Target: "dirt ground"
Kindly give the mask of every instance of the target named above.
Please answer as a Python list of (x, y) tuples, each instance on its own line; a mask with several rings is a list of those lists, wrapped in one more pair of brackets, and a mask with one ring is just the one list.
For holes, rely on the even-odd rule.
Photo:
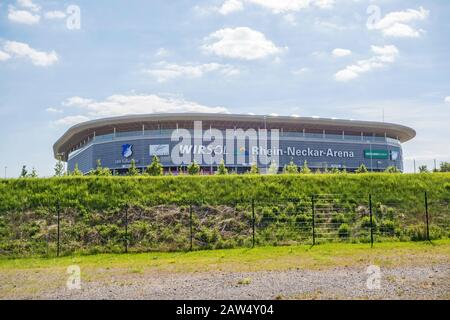
[(172, 273), (132, 270), (88, 270), (85, 275), (81, 269), (80, 289), (68, 289), (66, 284), (68, 276), (63, 269), (59, 272), (47, 272), (43, 270), (27, 270), (19, 272), (10, 271), (0, 273), (0, 298), (5, 299), (175, 299), (450, 299), (450, 264), (427, 267), (398, 267), (380, 270), (380, 274), (373, 278), (366, 268), (356, 267), (338, 268), (322, 270), (307, 270), (299, 269), (285, 271)]

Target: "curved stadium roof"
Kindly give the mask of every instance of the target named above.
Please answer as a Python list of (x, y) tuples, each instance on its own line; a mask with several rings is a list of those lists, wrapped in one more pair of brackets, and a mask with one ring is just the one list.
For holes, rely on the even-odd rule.
[(241, 114), (195, 113), (166, 113), (164, 114), (155, 114), (133, 115), (105, 118), (90, 121), (78, 124), (73, 126), (64, 133), (56, 142), (53, 147), (55, 159), (60, 154), (65, 161), (71, 149), (76, 146), (89, 137), (96, 135), (108, 134), (113, 132), (114, 128), (119, 132), (133, 131), (140, 130), (144, 124), (146, 129), (155, 128), (159, 128), (164, 125), (173, 128), (175, 123), (179, 123), (182, 129), (184, 123), (190, 123), (196, 120), (201, 120), (207, 122), (215, 128), (222, 128), (226, 127), (231, 128), (235, 126), (242, 128), (256, 127), (279, 128), (298, 130), (315, 130), (359, 132), (369, 132), (394, 138), (398, 138), (401, 142), (405, 142), (415, 137), (416, 133), (414, 129), (401, 125), (390, 123), (322, 118), (308, 117), (252, 115)]

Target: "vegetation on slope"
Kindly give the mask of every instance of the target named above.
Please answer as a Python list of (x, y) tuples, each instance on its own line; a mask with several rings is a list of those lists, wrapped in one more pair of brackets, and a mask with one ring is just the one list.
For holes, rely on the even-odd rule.
[(372, 194), (373, 214), (373, 230), (376, 234), (376, 241), (386, 237), (402, 240), (422, 240), (426, 238), (424, 223), (426, 191), (431, 218), (430, 237), (436, 239), (448, 235), (450, 192), (450, 173), (440, 173), (413, 175), (399, 174), (368, 174), (361, 175), (347, 174), (331, 175), (245, 175), (138, 177), (67, 177), (61, 178), (0, 180), (0, 254), (10, 256), (33, 254), (55, 254), (57, 238), (57, 213), (60, 212), (60, 249), (63, 254), (77, 252), (122, 252), (127, 248), (131, 251), (166, 250), (188, 250), (192, 236), (192, 248), (227, 248), (252, 245), (253, 219), (252, 201), (255, 214), (255, 245), (301, 243), (312, 243), (312, 197), (315, 193), (315, 241), (368, 241), (371, 226), (369, 217), (368, 194)]

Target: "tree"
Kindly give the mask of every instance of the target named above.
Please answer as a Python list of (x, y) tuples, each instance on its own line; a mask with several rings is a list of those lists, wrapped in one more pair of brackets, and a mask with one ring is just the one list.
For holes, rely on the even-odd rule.
[(187, 170), (189, 175), (198, 175), (200, 171), (200, 166), (197, 164), (195, 160), (190, 164), (188, 165)]
[(356, 169), (355, 173), (367, 173), (368, 171), (367, 167), (363, 164), (362, 164)]
[(61, 177), (65, 175), (65, 167), (63, 162), (62, 161), (60, 156), (58, 156), (58, 159), (55, 165), (54, 171), (55, 171), (54, 177)]
[(128, 170), (128, 176), (135, 176), (139, 175), (139, 171), (136, 166), (136, 163), (134, 159), (132, 159), (130, 163), (130, 168)]
[(422, 165), (418, 167), (420, 173), (428, 173), (429, 171), (426, 165)]
[(339, 174), (340, 172), (338, 168), (334, 167), (333, 167), (330, 172), (330, 173), (335, 174)]
[(154, 155), (151, 163), (146, 169), (146, 174), (150, 175), (151, 176), (161, 176), (163, 173), (163, 168), (158, 157), (159, 156)]
[(390, 166), (386, 168), (385, 171), (387, 173), (400, 173), (400, 172), (397, 167), (393, 166)]
[(441, 162), (440, 165), (440, 172), (450, 172), (450, 162)]
[(260, 172), (260, 171), (256, 163), (253, 163), (250, 169), (249, 173), (252, 174), (259, 174)]
[(30, 178), (37, 178), (38, 176), (36, 169), (33, 167), (31, 173), (29, 175)]
[(300, 173), (305, 174), (310, 174), (311, 172), (310, 167), (309, 169), (308, 164), (306, 160), (305, 160), (303, 165), (300, 171)]
[(270, 167), (268, 169), (268, 174), (277, 174), (279, 169), (279, 168), (276, 162), (274, 161), (272, 161)]
[(228, 174), (228, 170), (225, 166), (225, 163), (223, 159), (222, 159), (218, 167), (218, 169), (217, 174), (222, 175), (226, 175)]
[(74, 176), (83, 176), (83, 174), (79, 169), (78, 163), (76, 163), (74, 167), (74, 170), (70, 173), (69, 174), (69, 175)]
[(28, 172), (26, 166), (27, 165), (23, 165), (22, 170), (20, 176), (21, 178), (25, 178), (28, 177)]
[(109, 169), (109, 168), (104, 167), (103, 169), (100, 158), (99, 160), (98, 158), (97, 162), (97, 166), (95, 170), (91, 172), (91, 175), (98, 176), (111, 176), (111, 172)]
[(284, 167), (284, 173), (291, 174), (297, 174), (298, 172), (298, 166), (291, 160), (289, 164)]

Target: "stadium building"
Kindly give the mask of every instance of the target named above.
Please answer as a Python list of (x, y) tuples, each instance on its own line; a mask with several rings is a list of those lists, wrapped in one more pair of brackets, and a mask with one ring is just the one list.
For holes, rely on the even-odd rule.
[[(100, 119), (77, 124), (69, 129), (54, 145), (54, 157), (68, 162), (68, 170), (73, 171), (76, 165), (85, 174), (95, 169), (99, 159), (103, 167), (109, 168), (116, 174), (125, 174), (133, 160), (141, 171), (151, 163), (153, 156), (158, 156), (165, 170), (176, 174), (194, 160), (200, 165), (204, 174), (210, 174), (217, 170), (218, 161), (212, 162), (213, 157), (223, 159), (227, 168), (238, 173), (247, 172), (253, 163), (258, 165), (262, 172), (275, 164), (280, 170), (292, 161), (300, 167), (306, 160), (310, 169), (324, 169), (338, 168), (353, 171), (363, 163), (370, 171), (383, 171), (390, 166), (394, 166), (403, 172), (403, 158), (401, 144), (415, 137), (415, 131), (408, 127), (392, 123), (301, 117), (190, 113), (181, 114), (165, 114), (133, 115)], [(232, 143), (226, 139), (230, 134), (236, 140)], [(223, 133), (223, 141), (215, 138)], [(262, 133), (267, 133), (265, 139), (261, 140)], [(197, 134), (199, 129), (203, 130), (201, 134)]]

